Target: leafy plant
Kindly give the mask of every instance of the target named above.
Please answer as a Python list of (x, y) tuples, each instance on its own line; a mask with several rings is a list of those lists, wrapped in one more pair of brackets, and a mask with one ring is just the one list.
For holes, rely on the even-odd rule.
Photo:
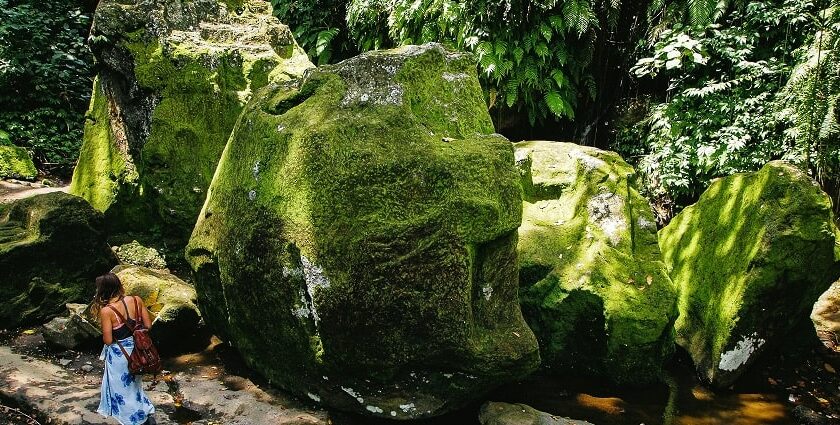
[(5, 130), (15, 144), (26, 147), (39, 165), (73, 166), (81, 143), (85, 111), (89, 102), (93, 59), (85, 43), (89, 31), (90, 17), (81, 11), (78, 3), (62, 0), (0, 0), (0, 112), (0, 129)]
[[(820, 5), (810, 0), (768, 0), (751, 2), (741, 10), (733, 10), (717, 23), (700, 28), (675, 25), (673, 30), (663, 30), (651, 46), (651, 55), (638, 61), (634, 70), (638, 77), (664, 80), (666, 87), (658, 102), (652, 103), (644, 119), (631, 125), (635, 130), (619, 129), (614, 147), (617, 151), (638, 151), (640, 142), (645, 153), (638, 161), (639, 168), (644, 172), (648, 194), (663, 203), (679, 206), (692, 202), (713, 178), (738, 172), (755, 170), (771, 159), (792, 158), (791, 137), (784, 137), (785, 123), (777, 118), (777, 99), (794, 67), (794, 58), (789, 54), (798, 46), (807, 45), (815, 33), (816, 25), (810, 17), (820, 10)], [(787, 114), (801, 116), (807, 107), (803, 98)], [(808, 90), (791, 89), (800, 95)]]
[(595, 82), (589, 70), (598, 30), (614, 25), (621, 4), (620, 0), (594, 3), (588, 0), (515, 0), (480, 1), (425, 0), (352, 0), (347, 9), (347, 21), (353, 38), (361, 50), (430, 42), (440, 42), (456, 48), (476, 52), (490, 107), (503, 107), (525, 111), (532, 125), (548, 118), (574, 118), (577, 101), (583, 97), (595, 98), (596, 92)]
[(319, 65), (330, 63), (349, 57), (358, 52), (354, 44), (350, 41), (344, 20), (347, 2), (339, 0), (271, 0), (274, 10), (274, 14), (283, 22), (290, 26), (298, 42), (306, 51), (312, 61)]
[(784, 133), (786, 144), (792, 147), (786, 157), (807, 166), (824, 186), (831, 185), (835, 190), (840, 188), (840, 111), (840, 29), (840, 7), (834, 6), (806, 16), (810, 25), (814, 28), (815, 32), (809, 43), (805, 43), (796, 53), (797, 62), (777, 99), (778, 112), (777, 117), (786, 129)]

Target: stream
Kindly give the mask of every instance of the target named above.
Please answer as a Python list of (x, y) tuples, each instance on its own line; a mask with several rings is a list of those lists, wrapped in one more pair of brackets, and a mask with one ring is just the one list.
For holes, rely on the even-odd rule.
[[(523, 382), (503, 386), (482, 399), (512, 403), (523, 403), (542, 411), (572, 419), (583, 420), (599, 425), (793, 425), (801, 423), (795, 419), (794, 406), (801, 404), (826, 416), (835, 415), (825, 424), (840, 424), (840, 381), (837, 374), (825, 370), (825, 356), (816, 345), (785, 355), (770, 352), (743, 376), (733, 389), (714, 391), (700, 384), (685, 353), (678, 353), (667, 368), (667, 383), (639, 389), (619, 388), (598, 380), (567, 377), (535, 376)], [(442, 417), (410, 423), (414, 425), (477, 425), (478, 403)], [(394, 424), (390, 421), (372, 421), (368, 418), (332, 414), (335, 425)]]

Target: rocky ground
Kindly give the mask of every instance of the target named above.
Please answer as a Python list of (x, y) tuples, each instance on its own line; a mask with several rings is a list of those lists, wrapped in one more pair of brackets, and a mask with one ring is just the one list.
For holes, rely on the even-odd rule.
[[(145, 377), (147, 391), (157, 408), (156, 420), (160, 424), (190, 423), (195, 424), (268, 424), (302, 425), (329, 424), (328, 412), (301, 403), (293, 398), (253, 382), (225, 345), (214, 341), (204, 352), (169, 357), (165, 362), (166, 371), (156, 383)], [(82, 351), (54, 351), (47, 346), (37, 329), (4, 333), (0, 346), (0, 398), (5, 406), (0, 409), (0, 423), (23, 424), (41, 423), (62, 424), (115, 424), (113, 420), (106, 420), (94, 412), (99, 402), (99, 388), (103, 367), (94, 348)]]
[(34, 183), (15, 180), (0, 180), (0, 203), (5, 203), (35, 195), (59, 191), (67, 192), (70, 186), (60, 181), (55, 181), (56, 185), (49, 186), (39, 183)]

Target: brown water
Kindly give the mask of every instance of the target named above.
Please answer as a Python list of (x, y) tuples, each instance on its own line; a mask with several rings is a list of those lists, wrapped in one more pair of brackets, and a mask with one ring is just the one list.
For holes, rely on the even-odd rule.
[[(564, 377), (536, 376), (522, 382), (501, 387), (483, 399), (512, 403), (522, 403), (557, 416), (586, 421), (600, 425), (796, 425), (791, 409), (796, 405), (788, 400), (790, 394), (816, 394), (820, 386), (833, 390), (833, 398), (840, 394), (837, 376), (823, 372), (829, 381), (816, 380), (803, 383), (799, 375), (806, 371), (798, 367), (798, 363), (824, 364), (819, 358), (806, 361), (799, 357), (787, 358), (768, 356), (768, 361), (752, 368), (739, 382), (737, 387), (727, 390), (713, 391), (699, 383), (687, 359), (680, 356), (669, 365), (667, 383), (639, 389), (617, 388), (598, 380)], [(477, 416), (480, 402), (446, 416), (424, 421), (410, 422), (411, 425), (478, 425)], [(367, 418), (336, 413), (332, 422), (337, 425), (376, 425), (395, 424), (389, 421), (373, 421)], [(815, 366), (811, 373), (820, 373)]]
[[(548, 376), (534, 376), (522, 382), (503, 386), (484, 397), (480, 401), (444, 416), (422, 421), (396, 422), (330, 411), (331, 424), (336, 425), (476, 425), (480, 404), (488, 400), (512, 403), (523, 403), (551, 414), (603, 425), (796, 425), (791, 409), (798, 404), (804, 404), (818, 412), (840, 415), (840, 376), (824, 369), (828, 362), (836, 363), (838, 359), (824, 357), (813, 347), (805, 347), (794, 355), (765, 354), (763, 362), (754, 366), (730, 390), (714, 391), (700, 384), (685, 353), (678, 354), (668, 367), (666, 383), (639, 389), (614, 387), (605, 382), (591, 379)], [(178, 359), (186, 363), (208, 367), (218, 361), (223, 365), (219, 379), (227, 382), (239, 377), (246, 377), (260, 383), (261, 379), (245, 367), (236, 352), (223, 344), (215, 346), (216, 350), (183, 356)], [(174, 419), (183, 424), (197, 417), (187, 415)]]

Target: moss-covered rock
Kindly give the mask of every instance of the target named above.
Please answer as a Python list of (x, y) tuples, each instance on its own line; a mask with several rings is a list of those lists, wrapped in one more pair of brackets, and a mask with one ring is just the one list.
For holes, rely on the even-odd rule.
[(94, 278), (108, 271), (118, 261), (105, 241), (103, 216), (81, 198), (59, 192), (35, 196), (17, 201), (0, 214), (0, 296), (4, 300), (0, 308), (0, 329), (41, 323), (47, 318), (61, 312), (67, 303), (88, 302), (94, 294)]
[(31, 158), (28, 153), (24, 148), (13, 145), (8, 138), (8, 134), (0, 129), (0, 178), (11, 178), (27, 180), (33, 180), (37, 175), (37, 170)]
[(118, 231), (155, 232), (167, 238), (169, 245), (183, 247), (191, 232), (222, 150), (243, 107), (254, 91), (271, 81), (282, 81), (301, 74), (312, 65), (294, 40), (290, 31), (272, 16), (270, 3), (259, 0), (224, 1), (216, 0), (175, 1), (143, 0), (132, 1), (102, 0), (97, 7), (91, 37), (93, 50), (101, 69), (95, 82), (80, 157), (71, 185), (71, 193), (84, 197), (108, 218), (109, 225)]
[(826, 292), (822, 294), (814, 305), (810, 316), (818, 337), (827, 348), (835, 352), (840, 353), (840, 281), (835, 281)]
[(519, 230), (520, 274), (520, 295), (523, 314), (539, 340), (544, 366), (552, 371), (604, 377), (620, 384), (647, 384), (659, 379), (663, 363), (673, 351), (673, 322), (676, 317), (676, 293), (666, 271), (657, 242), (656, 226), (650, 205), (638, 192), (635, 170), (615, 153), (569, 143), (533, 141), (516, 143), (516, 159), (522, 179), (524, 199), (523, 223)]
[(224, 152), (186, 253), (193, 269), (204, 318), (239, 349), (247, 363), (275, 384), (328, 406), (388, 418), (416, 418), (436, 415), (464, 404), (494, 386), (532, 372), (540, 361), (536, 341), (522, 318), (517, 301), (517, 230), (521, 219), (521, 199), (511, 143), (493, 132), (471, 57), (431, 44), (365, 54), (312, 72), (291, 86), (271, 84), (247, 106)]
[(835, 229), (830, 199), (813, 180), (794, 166), (781, 162), (770, 162), (757, 172), (738, 174), (715, 180), (694, 205), (687, 207), (659, 232), (660, 244), (673, 281), (679, 289), (679, 318), (675, 325), (678, 343), (690, 354), (701, 377), (713, 384), (722, 387), (729, 386), (769, 346), (779, 342), (797, 323), (807, 318), (815, 301), (838, 276), (835, 260)]
[(126, 244), (115, 246), (112, 248), (122, 264), (140, 266), (160, 270), (166, 269), (167, 265), (164, 258), (156, 249), (149, 247), (145, 247), (135, 240)]
[(129, 265), (119, 265), (112, 270), (120, 279), (124, 286), (126, 295), (136, 295), (141, 297), (152, 315), (151, 335), (162, 351), (183, 351), (191, 349), (201, 349), (207, 346), (208, 340), (196, 301), (196, 293), (195, 288), (175, 276), (164, 271)]

